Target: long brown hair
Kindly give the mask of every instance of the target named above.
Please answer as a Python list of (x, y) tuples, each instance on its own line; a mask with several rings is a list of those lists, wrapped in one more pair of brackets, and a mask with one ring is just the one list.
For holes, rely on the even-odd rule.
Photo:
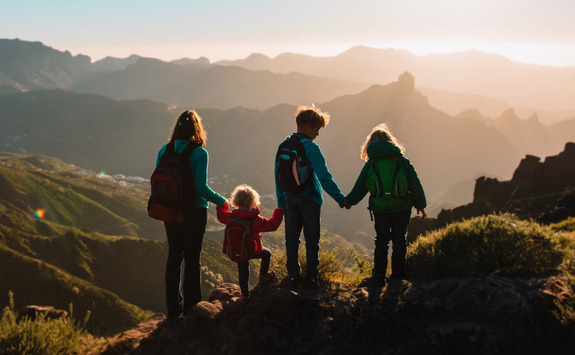
[(368, 161), (367, 149), (368, 145), (373, 142), (378, 141), (388, 141), (392, 143), (399, 148), (402, 154), (405, 152), (404, 146), (400, 144), (396, 137), (393, 134), (388, 126), (384, 122), (374, 127), (366, 139), (361, 147), (361, 159)]
[(201, 118), (195, 110), (190, 109), (183, 112), (176, 121), (172, 130), (169, 141), (180, 140), (190, 140), (199, 146), (205, 147), (207, 139), (207, 134), (203, 127)]

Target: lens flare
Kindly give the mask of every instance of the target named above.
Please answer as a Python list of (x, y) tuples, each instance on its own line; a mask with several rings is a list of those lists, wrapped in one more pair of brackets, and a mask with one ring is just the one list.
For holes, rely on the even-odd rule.
[(37, 218), (44, 218), (45, 214), (45, 210), (43, 209), (37, 209), (34, 214), (34, 217)]
[(106, 173), (103, 171), (102, 171), (97, 175), (101, 178), (102, 178), (106, 176)]

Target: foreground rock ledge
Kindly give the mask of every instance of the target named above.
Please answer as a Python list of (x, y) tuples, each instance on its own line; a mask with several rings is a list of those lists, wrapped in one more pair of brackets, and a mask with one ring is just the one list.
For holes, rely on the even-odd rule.
[(464, 278), (429, 281), (392, 281), (382, 288), (362, 288), (340, 283), (323, 283), (318, 289), (290, 288), (278, 283), (255, 287), (248, 303), (241, 303), (238, 298), (240, 291), (238, 285), (224, 284), (214, 290), (208, 302), (201, 302), (176, 324), (169, 324), (165, 318), (156, 316), (142, 326), (126, 332), (98, 354), (359, 354), (406, 353), (410, 354), (457, 353), (474, 354), (545, 353), (568, 354), (575, 347), (575, 330), (574, 325), (561, 320), (561, 306), (574, 299), (565, 283), (555, 276), (543, 279), (516, 279), (493, 275), (470, 275)]

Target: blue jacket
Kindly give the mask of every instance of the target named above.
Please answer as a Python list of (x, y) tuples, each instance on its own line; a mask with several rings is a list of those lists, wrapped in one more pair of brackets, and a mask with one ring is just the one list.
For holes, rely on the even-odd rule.
[[(189, 158), (195, 180), (195, 184), (197, 193), (194, 202), (194, 206), (200, 208), (208, 208), (210, 202), (220, 206), (225, 204), (226, 200), (225, 198), (210, 188), (207, 183), (209, 158), (207, 150), (202, 147), (197, 147), (192, 152)], [(190, 142), (189, 140), (176, 140), (174, 146), (176, 153), (182, 153)], [(167, 147), (167, 142), (160, 150), (157, 157), (156, 166), (157, 166)]]
[[(345, 199), (345, 195), (341, 191), (329, 170), (322, 152), (319, 146), (310, 139), (302, 139), (308, 161), (311, 165), (313, 172), (311, 176), (311, 180), (304, 191), (299, 194), (309, 197), (314, 202), (319, 205), (323, 205), (322, 187), (340, 206)], [(286, 192), (280, 191), (276, 183), (276, 194), (279, 208), (285, 208), (286, 202), (285, 198)], [(307, 138), (304, 134), (293, 133), (295, 135), (303, 138)], [(276, 174), (278, 167), (276, 163), (275, 170)]]

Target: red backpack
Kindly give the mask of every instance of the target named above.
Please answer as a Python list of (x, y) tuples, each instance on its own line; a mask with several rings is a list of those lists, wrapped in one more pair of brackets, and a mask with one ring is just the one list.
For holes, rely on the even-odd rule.
[(253, 218), (232, 217), (226, 226), (225, 230), (225, 234), (222, 247), (222, 251), (234, 262), (244, 262), (248, 260), (259, 252), (259, 244), (257, 240), (253, 238), (251, 231), (251, 225)]
[(192, 151), (198, 146), (193, 143), (191, 141), (182, 153), (176, 153), (173, 141), (168, 144), (160, 161), (154, 171), (150, 179), (151, 187), (151, 194), (148, 201), (148, 215), (153, 218), (159, 220), (172, 223), (183, 223), (184, 215), (184, 210), (193, 206), (195, 195), (195, 191), (194, 180), (189, 161), (189, 157)]

